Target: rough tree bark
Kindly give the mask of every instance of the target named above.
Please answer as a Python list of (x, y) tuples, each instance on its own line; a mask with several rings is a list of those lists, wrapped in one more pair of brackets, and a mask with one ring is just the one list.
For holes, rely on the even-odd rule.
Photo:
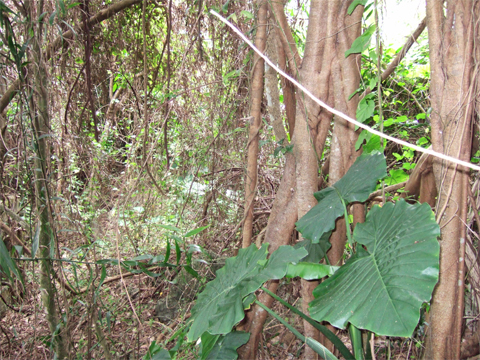
[[(280, 95), (278, 87), (278, 80), (276, 71), (272, 67), (265, 63), (265, 95), (267, 102), (267, 107), (271, 126), (272, 125), (275, 137), (275, 141), (278, 142), (282, 141), (284, 146), (288, 144), (288, 141), (281, 112), (279, 97)], [(270, 32), (267, 41), (267, 55), (275, 64), (278, 63), (276, 45), (276, 38), (273, 32)]]
[[(283, 2), (279, 1), (269, 1), (272, 20), (276, 30), (277, 58), (279, 67), (293, 76), (296, 77), (298, 73), (298, 68), (301, 64), (301, 60), (292, 34), (287, 22), (284, 9)], [(284, 99), (285, 111), (288, 123), (288, 128), (290, 139), (292, 139), (295, 125), (295, 111), (296, 107), (295, 94), (295, 87), (287, 80), (283, 78), (281, 80), (282, 91)]]
[[(345, 59), (345, 51), (349, 49), (354, 40), (361, 34), (361, 21), (364, 8), (359, 6), (349, 17), (346, 12), (351, 2), (345, 1), (342, 3), (338, 3), (332, 10), (333, 15), (329, 23), (329, 33), (338, 34), (328, 48), (336, 55), (332, 63), (330, 76), (334, 79), (332, 89), (335, 108), (351, 117), (355, 118), (359, 99), (357, 94), (349, 100), (350, 95), (359, 87), (360, 79), (360, 56), (352, 54)], [(340, 180), (356, 159), (355, 145), (358, 135), (353, 126), (342, 118), (335, 117), (329, 160), (329, 186)], [(330, 238), (331, 248), (327, 254), (330, 264), (341, 266), (346, 242), (346, 220), (342, 218), (337, 220), (335, 229)], [(364, 209), (362, 204), (353, 205), (354, 222), (364, 222)], [(323, 336), (320, 340), (333, 352), (333, 345)], [(318, 139), (316, 144), (320, 144), (324, 139)], [(330, 330), (334, 331), (333, 327), (329, 326)]]
[[(297, 212), (295, 195), (294, 190), (296, 182), (295, 179), (295, 159), (292, 153), (286, 153), (286, 163), (282, 180), (276, 195), (276, 199), (273, 206), (266, 229), (265, 237), (265, 241), (270, 244), (269, 251), (273, 253), (279, 246), (288, 244), (297, 218)], [(280, 105), (278, 101), (278, 81), (276, 73), (269, 66), (266, 72), (265, 88), (269, 112), (277, 141), (278, 140), (284, 139), (284, 145), (287, 145), (286, 135), (280, 111)], [(241, 359), (255, 359), (262, 329), (267, 316), (267, 312), (258, 306), (253, 306), (252, 310), (247, 312), (244, 329), (251, 333), (250, 340), (241, 350)], [(284, 54), (283, 49), (275, 54), (274, 45), (281, 46), (281, 43), (276, 44), (275, 36), (269, 36), (268, 45), (268, 53), (274, 62), (278, 55)], [(270, 308), (273, 303), (273, 298), (265, 293), (263, 293), (259, 296), (259, 300)], [(279, 285), (279, 281), (273, 281), (268, 284), (268, 289), (275, 293)]]
[[(251, 108), (250, 114), (249, 135), (247, 147), (247, 164), (245, 184), (245, 204), (243, 230), (243, 237), (242, 248), (250, 246), (252, 237), (253, 215), (253, 205), (255, 196), (257, 181), (257, 160), (259, 149), (259, 132), (261, 125), (261, 106), (263, 98), (263, 90), (264, 60), (255, 53), (254, 60), (254, 68), (252, 77)], [(258, 22), (255, 40), (255, 46), (264, 53), (266, 46), (267, 11), (268, 7), (267, 2), (263, 0), (258, 0), (258, 14), (257, 16)]]
[[(427, 23), (429, 36), (431, 77), (430, 95), (432, 107), (431, 119), (432, 131), (432, 145), (434, 150), (468, 161), (470, 157), (471, 125), (473, 103), (478, 97), (475, 87), (479, 76), (474, 66), (474, 44), (476, 36), (474, 29), (480, 18), (480, 4), (473, 0), (427, 0)], [(439, 281), (435, 289), (432, 301), (430, 315), (430, 324), (427, 335), (425, 359), (456, 359), (460, 357), (461, 327), (463, 316), (465, 233), (467, 202), (468, 170), (460, 166), (433, 159), (433, 170), (438, 191), (437, 208), (437, 220), (442, 230), (440, 242), (440, 270)]]

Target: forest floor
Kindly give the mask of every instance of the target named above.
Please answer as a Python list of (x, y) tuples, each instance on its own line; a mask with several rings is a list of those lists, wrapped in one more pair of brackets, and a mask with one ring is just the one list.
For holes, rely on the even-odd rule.
[[(124, 278), (124, 286), (121, 280), (104, 285), (100, 295), (96, 311), (90, 311), (88, 294), (83, 299), (69, 300), (68, 328), (64, 330), (64, 339), (69, 345), (72, 359), (142, 359), (148, 351), (150, 344), (154, 341), (170, 350), (178, 340), (176, 336), (183, 328), (189, 316), (193, 301), (175, 303), (172, 307), (179, 306), (173, 314), (175, 318), (168, 320), (156, 310), (159, 300), (167, 296), (169, 284), (165, 281), (156, 283), (144, 274)], [(12, 304), (0, 322), (0, 359), (52, 359), (51, 335), (40, 298), (38, 289), (30, 288), (25, 293), (23, 303)], [(272, 318), (268, 318), (260, 345), (258, 360), (289, 359), (299, 359), (303, 352), (303, 344), (281, 324)], [(419, 359), (418, 354), (422, 344), (416, 340), (402, 339), (388, 339), (379, 336), (375, 340), (375, 359)], [(300, 283), (294, 280), (284, 284), (279, 294), (296, 306), (300, 305), (294, 299), (299, 297)], [(302, 332), (302, 320), (290, 313), (288, 309), (277, 303), (274, 307), (275, 311)], [(185, 348), (177, 355), (177, 359), (198, 359), (198, 349), (194, 346)], [(92, 313), (96, 315), (106, 341), (102, 343), (97, 340), (101, 335), (92, 323)], [(339, 335), (349, 348), (348, 332), (342, 331)], [(110, 357), (104, 355), (107, 348), (110, 353)], [(138, 326), (137, 315), (142, 325)], [(89, 341), (92, 346), (88, 354)]]
[[(71, 359), (144, 359), (153, 342), (167, 349), (173, 349), (184, 337), (184, 331), (197, 295), (223, 264), (226, 255), (224, 243), (210, 241), (208, 264), (204, 254), (197, 254), (192, 266), (198, 271), (199, 279), (195, 278), (180, 268), (151, 270), (162, 275), (154, 278), (144, 273), (134, 274), (122, 271), (123, 278), (118, 277), (118, 265), (105, 264), (105, 272), (102, 277), (102, 266), (82, 262), (75, 267), (73, 262), (64, 265), (64, 271), (71, 284), (76, 284), (77, 291), (83, 287), (79, 294), (73, 295), (57, 282), (58, 308), (62, 310), (62, 323), (68, 325), (61, 328), (63, 339), (68, 346)], [(38, 262), (23, 262), (21, 270), (25, 279), (25, 289), (17, 282), (1, 293), (0, 306), (4, 301), (10, 305), (0, 312), (0, 359), (54, 359), (51, 333), (40, 295), (39, 266)], [(258, 360), (297, 359), (303, 355), (304, 344), (274, 318), (268, 317), (258, 351)], [(417, 339), (375, 337), (375, 359), (418, 359), (424, 343)], [(102, 248), (93, 248), (92, 259), (116, 259), (113, 221), (105, 214), (100, 217), (95, 238), (113, 239)], [(301, 308), (300, 280), (282, 280), (278, 295), (293, 306)], [(302, 320), (276, 301), (273, 310), (301, 333), (304, 329)], [(182, 345), (176, 359), (199, 359), (199, 344)], [(123, 259), (133, 259), (136, 254), (126, 245), (121, 245)], [(338, 335), (345, 344), (350, 347), (348, 331), (340, 331)], [(185, 264), (185, 251), (181, 251), (179, 262)], [(172, 244), (170, 259), (175, 258), (176, 250)], [(154, 249), (149, 245), (153, 252), (166, 253), (165, 249)], [(79, 256), (85, 256), (89, 250), (85, 246), (84, 254)], [(67, 244), (67, 238), (62, 241)]]

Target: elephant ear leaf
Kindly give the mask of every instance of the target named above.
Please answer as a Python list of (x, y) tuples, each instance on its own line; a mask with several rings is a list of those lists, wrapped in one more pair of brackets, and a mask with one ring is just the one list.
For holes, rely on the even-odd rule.
[(319, 239), (318, 243), (314, 243), (310, 240), (303, 240), (294, 245), (294, 248), (304, 248), (308, 253), (308, 255), (301, 259), (300, 262), (319, 263), (325, 256), (325, 255), (331, 246), (329, 239), (331, 235), (331, 231), (322, 234), (324, 235)]
[(315, 196), (319, 202), (319, 203), (304, 215), (296, 224), (297, 230), (301, 233), (304, 238), (312, 241), (312, 243), (318, 243), (323, 234), (334, 229), (336, 219), (344, 214), (344, 209), (342, 201), (338, 193), (335, 188), (329, 187), (315, 194)]
[(195, 341), (206, 332), (215, 335), (223, 335), (229, 333), (233, 327), (244, 318), (244, 309), (254, 301), (254, 293), (265, 282), (271, 279), (279, 279), (285, 276), (289, 264), (298, 261), (307, 255), (307, 251), (303, 249), (295, 249), (290, 246), (280, 246), (267, 261), (268, 244), (263, 244), (262, 248), (258, 250), (253, 243), (249, 248), (239, 250), (238, 256), (227, 259), (224, 267), (217, 271), (215, 279), (207, 284), (204, 291), (198, 295), (197, 301), (191, 312), (192, 325), (187, 336), (189, 341)]
[(381, 207), (376, 206), (369, 212), (365, 222), (356, 226), (353, 237), (359, 245), (355, 255), (331, 277), (318, 286), (314, 291), (315, 300), (310, 303), (310, 316), (318, 321), (327, 321), (336, 327), (344, 328), (348, 322), (359, 328), (371, 331), (379, 335), (405, 337), (411, 336), (418, 322), (422, 303), (430, 300), (433, 289), (438, 280), (439, 262), (439, 245), (437, 238), (440, 233), (440, 229), (428, 204), (409, 205), (403, 199), (394, 204), (388, 203)]
[(386, 176), (386, 161), (384, 155), (379, 152), (374, 152), (367, 154), (363, 154), (357, 158), (355, 162), (341, 179), (332, 186), (314, 194), (319, 203), (308, 212), (296, 223), (297, 229), (302, 235), (306, 239), (310, 240), (314, 243), (318, 243), (323, 234), (334, 229), (336, 219), (344, 214), (344, 207), (343, 203), (347, 204), (353, 202), (363, 202), (367, 200), (370, 193), (374, 191), (378, 181)]
[[(217, 359), (230, 360), (236, 360), (238, 357), (237, 349), (244, 344), (249, 340), (250, 334), (245, 332), (240, 332), (236, 331), (228, 334), (224, 336), (216, 336), (218, 337), (213, 348), (209, 351), (208, 355), (204, 357), (202, 352), (202, 360), (213, 360)], [(202, 335), (202, 342), (204, 337)]]
[(368, 154), (362, 154), (349, 169), (346, 175), (333, 185), (338, 191), (346, 203), (359, 202), (365, 202), (371, 193), (375, 190), (378, 180), (382, 179), (387, 176), (386, 169), (386, 159), (382, 152), (373, 152)]

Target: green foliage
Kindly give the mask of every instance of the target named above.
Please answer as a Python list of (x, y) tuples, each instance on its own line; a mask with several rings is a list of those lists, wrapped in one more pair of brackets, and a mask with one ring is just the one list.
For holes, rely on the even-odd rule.
[(233, 331), (224, 336), (222, 335), (212, 335), (207, 332), (204, 333), (201, 338), (201, 360), (214, 360), (218, 359), (231, 360), (236, 360), (238, 357), (237, 348), (245, 344), (249, 340), (250, 334), (245, 332)]
[(153, 341), (150, 345), (147, 354), (142, 358), (145, 360), (170, 360), (172, 359), (171, 355), (168, 350), (163, 349), (160, 345), (156, 344), (156, 341)]
[(356, 253), (331, 277), (317, 287), (314, 292), (315, 300), (310, 303), (310, 315), (318, 321), (328, 321), (335, 326), (342, 328), (349, 322), (359, 328), (367, 329), (380, 335), (397, 336), (411, 336), (418, 322), (420, 314), (419, 310), (423, 302), (428, 301), (438, 278), (439, 245), (437, 239), (440, 233), (440, 229), (428, 204), (409, 205), (403, 199), (395, 204), (388, 203), (381, 207), (376, 206), (368, 213), (365, 223), (356, 225), (353, 237), (358, 244)]
[(371, 38), (375, 32), (376, 28), (376, 26), (374, 25), (370, 25), (363, 33), (363, 34), (356, 39), (355, 40), (352, 45), (350, 49), (345, 52), (345, 57), (347, 57), (351, 54), (354, 54), (361, 53), (367, 49), (369, 48), (370, 44)]
[(392, 185), (396, 184), (401, 183), (408, 180), (409, 176), (404, 170), (400, 169), (393, 169), (395, 170), (390, 170), (389, 173), (390, 175), (386, 178), (385, 179), (385, 184), (389, 186)]
[(283, 145), (285, 139), (281, 139), (281, 140), (277, 142), (277, 146), (274, 151), (274, 157), (278, 157), (281, 154), (285, 155), (287, 153), (293, 153), (293, 144), (285, 145)]
[[(59, 149), (52, 147), (51, 180), (53, 193), (60, 189), (62, 200), (53, 204), (56, 217), (63, 220), (55, 226), (59, 234), (66, 281), (73, 289), (94, 288), (94, 310), (110, 266), (156, 278), (183, 269), (194, 276), (200, 276), (193, 268), (193, 254), (203, 249), (186, 243), (207, 227), (186, 231), (198, 222), (198, 209), (208, 193), (217, 192), (207, 214), (210, 220), (217, 217), (223, 226), (231, 226), (238, 218), (238, 208), (231, 204), (241, 198), (240, 191), (231, 189), (236, 180), (235, 170), (227, 170), (219, 177), (211, 175), (222, 169), (242, 168), (246, 128), (234, 120), (248, 114), (247, 93), (242, 93), (251, 70), (252, 51), (240, 59), (237, 52), (245, 46), (230, 38), (224, 28), (201, 22), (196, 30), (197, 6), (187, 6), (184, 14), (173, 12), (174, 28), (167, 50), (165, 37), (168, 19), (165, 8), (149, 2), (147, 31), (148, 95), (142, 91), (143, 45), (139, 7), (125, 10), (122, 15), (104, 22), (94, 39), (93, 55), (102, 54), (109, 64), (99, 56), (92, 56), (93, 91), (99, 120), (100, 142), (95, 142), (90, 111), (86, 106), (84, 77), (81, 68), (85, 63), (83, 45), (64, 47), (64, 68), (57, 67), (59, 75), (52, 79), (60, 99), (52, 102), (52, 134), (62, 133)], [(345, 189), (369, 182), (368, 189), (357, 189), (363, 199), (376, 181), (353, 175), (343, 189), (339, 183), (315, 196), (324, 204), (332, 200), (334, 213), (316, 207), (307, 226), (312, 226), (309, 237), (295, 245), (296, 250), (284, 248), (269, 259), (264, 249), (256, 256), (242, 258), (242, 262), (227, 261), (226, 270), (219, 271), (218, 289), (219, 313), (201, 335), (198, 358), (236, 358), (236, 350), (247, 338), (247, 334), (229, 332), (254, 299), (252, 290), (267, 279), (285, 276), (312, 279), (333, 275), (338, 268), (320, 264), (329, 248), (332, 223), (345, 213), (345, 208), (354, 198), (347, 199)], [(428, 48), (422, 47), (399, 66), (395, 81), (384, 81), (385, 106), (391, 111), (383, 124), (386, 132), (416, 141), (421, 146), (429, 146), (428, 68)], [(377, 74), (374, 66), (377, 54), (368, 49), (374, 29), (370, 26), (346, 54), (362, 53), (362, 86), (355, 94), (361, 94), (369, 86), (373, 91), (360, 102), (357, 114), (359, 120), (379, 128), (376, 101)], [(23, 70), (28, 39), (15, 36), (14, 32), (24, 21), (0, 0), (0, 19), (5, 37), (4, 49), (6, 66)], [(20, 158), (11, 151), (5, 172), (12, 181), (4, 189), (20, 189), (21, 208), (24, 214), (32, 212), (29, 202), (36, 197), (24, 190), (33, 182)], [(59, 0), (40, 16), (44, 24), (73, 30), (74, 18), (63, 18), (81, 2)], [(388, 157), (396, 156), (397, 161), (384, 182), (388, 185), (406, 179), (416, 160), (403, 149), (395, 148), (393, 155), (386, 146)], [(230, 12), (232, 21), (243, 21), (250, 36), (254, 31), (254, 8), (225, 0), (217, 5), (218, 11)], [(94, 230), (99, 216), (108, 214), (119, 217), (121, 258), (116, 259), (115, 242), (109, 241), (108, 226), (103, 233)], [(302, 11), (287, 7), (293, 32), (300, 54), (304, 52), (306, 41), (304, 22), (309, 13), (302, 2)], [(293, 151), (293, 146), (280, 141), (276, 146), (266, 127), (260, 132), (262, 151), (280, 158), (266, 160), (282, 162), (281, 156)], [(189, 328), (170, 338), (179, 342), (172, 351), (165, 350), (165, 344), (152, 343), (146, 359), (169, 359), (175, 357)], [(383, 150), (378, 136), (362, 131), (356, 146), (366, 154)], [(0, 267), (13, 278), (21, 274), (0, 240)], [(8, 133), (15, 138), (19, 132), (15, 125), (22, 112), (18, 110), (22, 105), (20, 100), (8, 108)], [(109, 330), (115, 319), (112, 296), (109, 292), (104, 320)], [(223, 309), (220, 301), (239, 296), (238, 316)], [(39, 229), (33, 226), (27, 239), (32, 242), (33, 258), (38, 250)], [(147, 165), (167, 196), (159, 196), (146, 174)], [(204, 302), (191, 319), (195, 325), (210, 308)], [(385, 49), (382, 59), (384, 67), (401, 49)], [(240, 279), (229, 277), (243, 267), (251, 264), (252, 271)], [(353, 0), (348, 10), (350, 15), (358, 5), (369, 7), (372, 1)], [(10, 147), (27, 158), (34, 152), (28, 147)], [(202, 62), (195, 57), (197, 37), (204, 51)], [(141, 114), (144, 100), (149, 108), (148, 124)], [(325, 350), (309, 338), (304, 340), (321, 353)], [(215, 328), (223, 310), (227, 323)], [(217, 238), (216, 227), (212, 221), (210, 238)], [(86, 356), (86, 340), (81, 351), (76, 356)], [(242, 290), (220, 291), (221, 286)], [(369, 162), (366, 173), (376, 169)], [(69, 100), (63, 117), (63, 110), (68, 94)], [(314, 223), (323, 224), (320, 230), (314, 228)], [(414, 96), (425, 109), (418, 108)], [(316, 328), (319, 323), (307, 317)], [(186, 71), (175, 72), (176, 65)], [(149, 207), (150, 198), (157, 208)], [(221, 48), (221, 57), (213, 53)], [(106, 112), (114, 104), (113, 114)], [(171, 57), (166, 67), (166, 53)], [(66, 182), (54, 184), (57, 178)], [(196, 346), (190, 342), (189, 351)], [(171, 165), (167, 169), (167, 155)]]
[(300, 260), (302, 262), (308, 262), (315, 263), (321, 261), (324, 257), (326, 253), (331, 246), (329, 240), (331, 233), (331, 231), (326, 232), (322, 235), (317, 243), (315, 243), (308, 239), (300, 241), (293, 247), (298, 248), (302, 247), (306, 249), (309, 254)]
[(374, 115), (375, 105), (372, 94), (370, 94), (361, 99), (359, 103), (356, 114), (357, 121), (363, 123)]
[[(310, 280), (331, 276), (314, 290), (315, 300), (310, 303), (310, 317), (308, 321), (320, 326), (316, 321), (328, 321), (341, 329), (350, 323), (353, 336), (360, 329), (367, 329), (380, 335), (397, 336), (410, 336), (418, 323), (422, 303), (429, 300), (438, 278), (439, 245), (437, 241), (440, 231), (430, 207), (426, 204), (409, 205), (404, 200), (375, 207), (368, 213), (365, 223), (356, 225), (352, 240), (357, 252), (340, 268), (318, 263), (329, 248), (328, 239), (332, 225), (337, 218), (345, 214), (347, 203), (365, 201), (379, 180), (386, 175), (386, 165), (384, 155), (376, 152), (371, 154), (363, 154), (352, 166), (345, 176), (332, 187), (315, 194), (320, 203), (316, 207), (327, 207), (331, 212), (335, 203), (335, 214), (326, 216), (326, 212), (313, 209), (297, 222), (298, 229), (307, 240), (294, 247), (282, 246), (267, 259), (267, 243), (259, 250), (253, 245), (246, 249), (241, 249), (237, 257), (227, 259), (225, 267), (217, 271), (217, 278), (209, 283), (198, 299), (192, 311), (192, 321), (188, 336), (189, 342), (202, 338), (202, 358), (206, 358), (205, 349), (214, 349), (217, 344), (212, 344), (231, 332), (234, 326), (243, 319), (245, 310), (255, 301), (254, 293), (266, 280), (298, 276)], [(322, 345), (302, 335), (288, 323), (262, 304), (256, 302), (324, 358), (335, 359)], [(236, 344), (229, 351), (235, 357)]]
[(365, 6), (368, 0), (354, 0), (350, 5), (347, 11), (348, 14), (351, 15), (357, 6), (360, 5)]
[(279, 279), (285, 276), (288, 264), (299, 260), (306, 255), (306, 251), (302, 249), (294, 249), (288, 246), (282, 246), (267, 260), (268, 244), (264, 244), (261, 249), (257, 249), (255, 245), (239, 250), (238, 256), (227, 259), (225, 266), (217, 271), (216, 279), (208, 283), (204, 291), (198, 295), (197, 303), (192, 310), (192, 324), (188, 336), (188, 341), (195, 341), (206, 331), (213, 335), (229, 333), (233, 327), (244, 318), (244, 309), (249, 307), (253, 300), (249, 295), (253, 294), (265, 282), (271, 279)]
[(243, 15), (246, 19), (251, 20), (252, 20), (254, 16), (253, 15), (251, 12), (244, 10), (241, 11), (241, 15)]
[(316, 280), (328, 276), (332, 276), (339, 267), (310, 262), (300, 262), (296, 264), (289, 264), (286, 276), (288, 278), (300, 277), (306, 280)]
[[(358, 151), (362, 145), (363, 143), (363, 147), (362, 149), (364, 153), (369, 153), (373, 152), (378, 151), (382, 149), (381, 138), (377, 135), (375, 135), (370, 132), (366, 131), (362, 131), (359, 136), (356, 143), (356, 151)], [(365, 145), (363, 142), (366, 141)]]
[(303, 237), (310, 240), (314, 243), (318, 243), (323, 234), (334, 229), (336, 219), (344, 214), (344, 209), (346, 205), (352, 202), (361, 202), (366, 201), (371, 192), (375, 189), (378, 180), (382, 179), (386, 174), (386, 164), (384, 155), (378, 152), (370, 154), (361, 154), (345, 175), (345, 176), (332, 186), (314, 194), (319, 203), (300, 219), (296, 224), (298, 230), (302, 233)]
[[(18, 42), (16, 38), (14, 29), (8, 15), (12, 14), (16, 19), (18, 15), (12, 10), (2, 1), (0, 1), (0, 25), (5, 36), (1, 36), (3, 41), (0, 41), (0, 47), (6, 46), (9, 51), (6, 58), (7, 62), (10, 61), (16, 65), (17, 71), (20, 77), (24, 77), (23, 76), (22, 70), (26, 65), (23, 60), (27, 50), (28, 40), (22, 45)], [(6, 43), (3, 42), (6, 40)]]
[(1, 273), (4, 273), (10, 280), (14, 280), (11, 275), (13, 273), (17, 279), (18, 279), (23, 283), (23, 278), (20, 272), (15, 263), (12, 259), (5, 244), (0, 235), (0, 267)]

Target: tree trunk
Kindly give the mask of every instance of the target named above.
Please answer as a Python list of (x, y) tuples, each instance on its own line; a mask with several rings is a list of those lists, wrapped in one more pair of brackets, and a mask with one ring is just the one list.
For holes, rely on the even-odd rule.
[[(473, 72), (474, 39), (478, 37), (474, 30), (480, 15), (478, 2), (471, 0), (447, 0), (445, 8), (443, 1), (427, 0), (427, 22), (430, 46), (431, 86), (430, 93), (432, 108), (431, 118), (432, 132), (432, 146), (435, 151), (459, 158), (466, 161), (470, 160), (471, 124), (473, 102), (476, 96), (474, 87), (478, 79), (477, 72)], [(468, 177), (470, 171), (458, 165), (444, 162), (436, 158), (433, 162), (433, 170), (438, 191), (437, 208), (437, 220), (442, 230), (440, 242), (440, 269), (439, 280), (433, 295), (430, 314), (430, 325), (427, 336), (425, 359), (456, 359), (460, 357), (461, 327), (463, 316), (465, 233)]]
[[(245, 182), (245, 206), (243, 230), (243, 239), (242, 248), (250, 246), (252, 237), (253, 215), (253, 205), (255, 196), (257, 181), (257, 160), (259, 149), (259, 132), (261, 125), (261, 107), (263, 95), (264, 60), (255, 53), (254, 60), (254, 67), (252, 79), (252, 89), (251, 114), (249, 128), (249, 137), (247, 147), (247, 172)], [(258, 23), (255, 41), (255, 46), (264, 53), (266, 46), (267, 10), (268, 6), (267, 2), (263, 0), (258, 0)]]
[[(331, 104), (342, 104), (342, 111), (355, 115), (358, 98), (348, 102), (348, 98), (359, 85), (358, 65), (355, 56), (344, 59), (344, 53), (359, 34), (363, 7), (359, 6), (351, 18), (347, 14), (347, 9), (352, 0), (315, 0), (311, 5), (305, 52), (298, 75), (300, 82), (319, 98)], [(318, 189), (318, 162), (322, 154), (332, 117), (330, 113), (323, 110), (314, 102), (297, 92), (295, 122), (295, 130), (292, 141), (294, 148), (294, 159), (287, 155), (287, 162), (282, 183), (275, 200), (274, 209), (269, 220), (265, 241), (276, 241), (270, 252), (283, 242), (287, 243), (294, 224), (289, 218), (287, 222), (284, 215), (296, 210), (295, 218), (300, 218), (317, 204), (313, 195)], [(252, 333), (249, 343), (243, 348), (242, 359), (254, 359), (259, 337), (266, 315), (263, 310), (253, 307), (247, 316), (245, 329)], [(301, 62), (296, 59), (296, 48), (288, 40), (289, 29), (281, 22), (282, 16), (278, 4), (272, 2), (273, 12), (280, 26), (280, 38), (291, 69)], [(342, 171), (345, 172), (354, 160), (355, 132), (349, 127), (344, 127), (349, 137), (347, 154), (339, 160), (342, 164)], [(312, 292), (318, 282), (302, 281), (302, 309), (308, 314), (308, 303), (313, 300)], [(337, 68), (342, 80), (335, 89), (332, 77), (332, 63), (339, 63)], [(319, 339), (318, 331), (306, 322), (304, 336)], [(317, 359), (317, 354), (307, 346), (304, 355), (305, 359)], [(273, 299), (263, 295), (260, 300), (270, 307)], [(348, 35), (341, 32), (342, 26), (349, 26)], [(276, 291), (277, 283), (271, 283), (269, 288)], [(281, 242), (272, 235), (280, 236), (281, 229)]]
[[(284, 147), (289, 144), (287, 137), (282, 116), (279, 98), (278, 79), (276, 71), (272, 67), (265, 63), (266, 70), (265, 71), (265, 96), (267, 100), (268, 116), (269, 114), (270, 123), (273, 128), (276, 143), (281, 142)], [(272, 32), (268, 38), (267, 43), (267, 56), (276, 64), (278, 63), (277, 56), (275, 33)]]
[[(291, 154), (287, 152), (284, 174), (277, 192), (274, 204), (268, 222), (264, 241), (270, 244), (269, 249), (270, 253), (276, 250), (279, 246), (288, 244), (297, 219), (297, 211), (295, 193), (295, 157)], [(255, 305), (247, 312), (244, 330), (251, 333), (249, 341), (240, 351), (240, 358), (246, 360), (255, 359), (260, 338), (264, 323), (267, 316), (267, 312), (258, 306)], [(269, 295), (262, 293), (258, 299), (270, 308), (274, 300)], [(278, 282), (272, 282), (269, 286), (269, 290), (275, 293), (278, 286)]]
[(38, 219), (40, 224), (39, 241), (41, 272), (40, 277), (42, 300), (47, 312), (47, 318), (52, 335), (57, 358), (62, 359), (67, 358), (67, 351), (58, 327), (59, 322), (56, 305), (56, 291), (53, 279), (54, 270), (51, 256), (56, 252), (53, 246), (55, 240), (51, 224), (52, 220), (48, 190), (48, 167), (49, 155), (47, 139), (50, 132), (50, 116), (48, 106), (48, 96), (47, 71), (41, 45), (42, 33), (42, 22), (37, 20), (43, 12), (43, 0), (40, 0), (35, 8), (32, 1), (26, 1), (25, 6), (29, 18), (28, 27), (28, 32), (33, 34), (31, 51), (32, 59), (33, 89), (30, 103), (35, 140), (37, 145), (37, 152), (34, 163), (35, 191)]
[[(277, 46), (276, 45), (277, 53), (278, 65), (282, 70), (287, 71), (294, 77), (297, 77), (298, 69), (301, 64), (301, 60), (293, 36), (286, 19), (283, 3), (278, 1), (269, 2), (272, 20), (274, 24)], [(295, 111), (296, 107), (295, 96), (295, 87), (287, 80), (282, 78), (281, 83), (286, 116), (288, 123), (288, 128), (290, 139), (292, 139), (295, 125)]]
[[(295, 175), (295, 159), (292, 153), (285, 153), (286, 162), (284, 172), (280, 185), (277, 191), (274, 203), (269, 218), (265, 234), (264, 242), (271, 244), (269, 248), (270, 253), (276, 250), (280, 245), (287, 245), (290, 241), (297, 217), (297, 211), (295, 193), (296, 182)], [(243, 329), (251, 333), (251, 335), (248, 343), (239, 350), (241, 359), (255, 359), (262, 330), (267, 316), (267, 312), (258, 306), (254, 305), (246, 314), (246, 318)], [(269, 110), (270, 115), (275, 117), (271, 122), (275, 122), (274, 127), (275, 136), (277, 140), (285, 139), (283, 145), (287, 145), (286, 135), (283, 126), (278, 99), (278, 93), (275, 94), (275, 90), (278, 89), (278, 83), (277, 76), (270, 71), (274, 69), (269, 69), (266, 73), (266, 93)], [(281, 43), (278, 39), (279, 33), (276, 31), (276, 42), (271, 35), (268, 43), (269, 49), (269, 53), (278, 52), (272, 57), (277, 59), (279, 64), (285, 64), (285, 52)], [(259, 301), (269, 307), (273, 305), (273, 298), (263, 292), (259, 297)], [(268, 286), (269, 290), (275, 293), (278, 287), (278, 281), (272, 281)], [(295, 111), (291, 107), (293, 106), (293, 102), (285, 103), (287, 114)], [(291, 133), (293, 132), (295, 119), (290, 117), (289, 120), (289, 129)], [(272, 49), (275, 45), (276, 49)]]
[[(353, 42), (361, 33), (361, 20), (364, 11), (360, 6), (349, 16), (345, 16), (350, 2), (344, 2), (338, 12), (343, 15), (341, 24), (337, 20), (332, 26), (339, 32), (339, 36), (342, 41), (337, 42), (336, 49), (336, 60), (332, 66), (332, 75), (336, 80), (333, 85), (335, 108), (355, 119), (358, 103), (358, 94), (348, 100), (349, 96), (358, 88), (360, 80), (360, 56), (352, 54), (345, 59), (344, 52), (350, 48)], [(357, 157), (355, 146), (358, 135), (352, 124), (341, 118), (335, 117), (330, 156), (329, 177), (329, 182), (331, 186), (343, 177)], [(328, 253), (329, 260), (332, 265), (341, 265), (346, 242), (346, 231), (345, 218), (337, 221), (336, 228), (330, 239), (332, 246)], [(361, 209), (364, 205), (359, 205), (357, 211), (356, 222), (363, 222)], [(348, 30), (338, 31), (343, 28)]]

